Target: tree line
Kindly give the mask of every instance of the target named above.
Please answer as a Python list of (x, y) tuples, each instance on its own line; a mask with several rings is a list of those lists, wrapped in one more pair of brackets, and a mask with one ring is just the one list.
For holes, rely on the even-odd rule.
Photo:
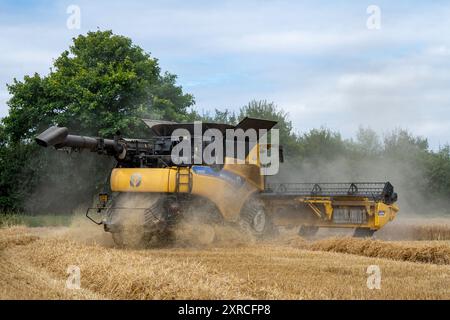
[(264, 101), (251, 101), (237, 112), (216, 110), (210, 113), (200, 114), (195, 109), (195, 99), (178, 85), (176, 75), (161, 71), (158, 60), (133, 43), (129, 38), (114, 34), (110, 31), (96, 31), (75, 37), (71, 46), (56, 59), (49, 73), (44, 76), (37, 74), (26, 76), (21, 80), (15, 79), (7, 86), (11, 97), (8, 102), (9, 114), (0, 121), (0, 211), (23, 211), (33, 213), (64, 213), (90, 203), (94, 194), (100, 189), (114, 164), (114, 160), (106, 157), (99, 157), (85, 152), (68, 154), (38, 147), (32, 140), (36, 135), (52, 125), (66, 126), (74, 133), (78, 134), (111, 137), (118, 131), (129, 137), (148, 137), (149, 133), (140, 119), (145, 118), (169, 120), (180, 122), (199, 120), (235, 124), (246, 116), (276, 120), (285, 154), (286, 163), (282, 165), (281, 172), (275, 179), (303, 181), (390, 180), (398, 189), (403, 206), (418, 214), (449, 213), (450, 195), (450, 149), (447, 145), (436, 151), (430, 149), (426, 138), (416, 136), (405, 130), (398, 129), (386, 134), (382, 137), (369, 128), (358, 128), (354, 139), (344, 139), (339, 133), (326, 128), (317, 128), (304, 133), (296, 132), (288, 114), (272, 102)]

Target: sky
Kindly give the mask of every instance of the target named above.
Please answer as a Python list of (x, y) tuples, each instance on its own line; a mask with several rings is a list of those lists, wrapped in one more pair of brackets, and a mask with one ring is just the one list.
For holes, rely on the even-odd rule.
[[(162, 69), (178, 75), (178, 82), (185, 91), (194, 95), (198, 112), (207, 112), (225, 108), (236, 110), (254, 99), (272, 101), (288, 113), (298, 134), (323, 126), (340, 132), (344, 138), (353, 138), (359, 127), (370, 127), (382, 135), (399, 128), (407, 129), (414, 134), (427, 137), (431, 148), (436, 150), (450, 141), (450, 1), (269, 1), (202, 1), (196, 0), (130, 1), (52, 1), (0, 0), (0, 118), (8, 114), (7, 101), (9, 97), (6, 84), (34, 73), (47, 74), (55, 58), (70, 45), (72, 38), (92, 30), (111, 30), (115, 33), (127, 36), (158, 60)], [(68, 24), (73, 17), (70, 5), (79, 7), (80, 25)]]

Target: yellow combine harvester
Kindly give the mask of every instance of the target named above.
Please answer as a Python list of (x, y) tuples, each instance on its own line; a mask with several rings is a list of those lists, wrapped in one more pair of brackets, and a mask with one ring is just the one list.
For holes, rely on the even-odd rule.
[[(269, 177), (262, 175), (261, 150), (276, 149), (269, 144), (260, 143), (259, 136), (255, 142), (244, 141), (246, 149), (243, 163), (236, 163), (236, 154), (224, 154), (222, 164), (175, 164), (173, 150), (184, 138), (174, 139), (174, 131), (181, 128), (192, 134), (203, 135), (209, 128), (223, 133), (227, 130), (271, 129), (277, 122), (265, 120), (246, 118), (236, 126), (202, 122), (200, 132), (195, 132), (195, 124), (182, 124), (163, 121), (144, 120), (153, 132), (153, 139), (127, 139), (117, 136), (113, 139), (107, 139), (69, 135), (67, 128), (51, 127), (37, 137), (35, 142), (45, 147), (84, 149), (116, 157), (117, 163), (110, 176), (110, 190), (100, 194), (98, 207), (87, 210), (86, 216), (98, 224), (103, 224), (105, 231), (111, 232), (117, 244), (123, 244), (124, 217), (134, 211), (140, 212), (142, 228), (141, 240), (145, 241), (155, 237), (160, 240), (169, 237), (171, 230), (185, 217), (194, 217), (209, 223), (233, 223), (259, 237), (275, 234), (278, 226), (299, 227), (299, 235), (312, 236), (321, 227), (354, 228), (356, 236), (370, 236), (394, 218), (399, 208), (395, 205), (397, 195), (389, 182), (373, 183), (269, 183)], [(99, 222), (91, 218), (93, 210), (105, 214)], [(194, 160), (197, 151), (192, 141), (192, 153), (187, 156)]]

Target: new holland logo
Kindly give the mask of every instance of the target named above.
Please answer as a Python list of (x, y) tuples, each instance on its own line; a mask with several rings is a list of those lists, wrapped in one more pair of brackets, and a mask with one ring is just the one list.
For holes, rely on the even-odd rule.
[(141, 174), (137, 173), (135, 173), (130, 176), (130, 186), (133, 187), (139, 187), (141, 183), (142, 179), (142, 178)]

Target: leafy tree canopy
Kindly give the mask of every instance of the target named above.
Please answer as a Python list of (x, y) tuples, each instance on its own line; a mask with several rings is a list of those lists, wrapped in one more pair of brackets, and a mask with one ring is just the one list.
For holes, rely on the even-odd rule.
[(26, 76), (20, 81), (16, 79), (7, 87), (12, 97), (8, 102), (10, 114), (0, 122), (0, 208), (48, 212), (52, 210), (61, 212), (69, 211), (80, 203), (86, 203), (103, 182), (113, 164), (109, 159), (96, 157), (88, 154), (76, 154), (69, 156), (38, 148), (34, 143), (30, 143), (37, 134), (52, 125), (66, 126), (74, 133), (112, 137), (117, 130), (129, 137), (145, 137), (148, 132), (139, 118), (149, 118), (182, 121), (191, 119), (195, 114), (188, 109), (194, 104), (193, 96), (183, 93), (182, 88), (176, 84), (176, 76), (169, 73), (162, 73), (157, 61), (126, 37), (115, 35), (110, 31), (95, 31), (73, 38), (73, 44), (56, 59), (48, 75), (44, 76), (37, 74)]
[(132, 43), (131, 39), (123, 36), (115, 35), (110, 31), (96, 31), (73, 38), (73, 44), (56, 59), (53, 67), (47, 77), (36, 74), (24, 77), (23, 81), (15, 80), (7, 87), (12, 97), (9, 101), (9, 115), (3, 119), (4, 129), (13, 142), (29, 139), (50, 125), (58, 124), (86, 134), (94, 135), (111, 136), (118, 130), (129, 135), (143, 134), (143, 127), (139, 119), (143, 117), (161, 118), (180, 121), (187, 120), (190, 116), (188, 108), (194, 104), (193, 95), (183, 93), (182, 88), (176, 85), (176, 76), (169, 73), (162, 74), (157, 60)]

